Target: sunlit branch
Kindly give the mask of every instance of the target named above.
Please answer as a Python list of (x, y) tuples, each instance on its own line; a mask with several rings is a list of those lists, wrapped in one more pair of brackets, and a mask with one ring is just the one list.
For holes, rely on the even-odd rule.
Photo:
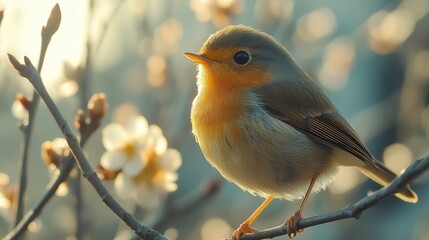
[[(21, 152), (21, 156), (18, 164), (19, 168), (19, 180), (18, 189), (17, 208), (15, 222), (16, 227), (21, 220), (23, 215), (24, 209), (24, 198), (27, 185), (27, 177), (28, 155), (31, 141), (32, 130), (33, 128), (39, 100), (39, 96), (36, 91), (33, 91), (32, 99), (29, 105), (27, 110), (29, 115), (28, 122), (25, 126), (23, 122), (22, 128), (24, 140)], [(49, 45), (50, 41), (52, 37), (58, 29), (60, 24), (61, 18), (61, 12), (58, 4), (56, 4), (52, 10), (49, 18), (46, 25), (42, 28), (41, 35), (42, 39), (41, 44), (41, 50), (40, 52), (37, 70), (40, 73), (42, 69), (47, 49)]]
[(103, 202), (118, 216), (129, 226), (135, 231), (135, 233), (144, 239), (166, 239), (163, 235), (147, 226), (141, 224), (140, 222), (124, 209), (118, 203), (107, 190), (89, 163), (85, 155), (79, 145), (77, 137), (71, 130), (58, 108), (48, 93), (44, 85), (40, 76), (30, 61), (26, 56), (24, 59), (25, 64), (21, 64), (15, 57), (9, 54), (9, 59), (12, 64), (19, 73), (22, 76), (28, 79), (47, 106), (64, 136), (71, 150), (71, 152), (75, 158), (84, 176), (92, 185)]

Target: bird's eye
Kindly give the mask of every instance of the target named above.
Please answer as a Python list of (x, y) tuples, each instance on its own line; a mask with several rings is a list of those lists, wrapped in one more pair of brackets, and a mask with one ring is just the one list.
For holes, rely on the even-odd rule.
[(240, 65), (245, 65), (250, 62), (250, 56), (247, 52), (243, 51), (238, 51), (240, 52), (235, 53), (234, 58), (235, 63), (239, 64)]

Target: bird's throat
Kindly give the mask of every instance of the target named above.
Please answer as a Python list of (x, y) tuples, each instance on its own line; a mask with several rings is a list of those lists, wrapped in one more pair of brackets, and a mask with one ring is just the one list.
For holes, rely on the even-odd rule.
[(193, 125), (195, 124), (199, 126), (206, 126), (219, 125), (232, 122), (236, 120), (244, 114), (246, 109), (244, 98), (241, 94), (235, 94), (226, 92), (222, 94), (215, 91), (205, 91), (200, 89), (200, 90), (193, 102), (193, 105), (191, 111), (191, 118)]

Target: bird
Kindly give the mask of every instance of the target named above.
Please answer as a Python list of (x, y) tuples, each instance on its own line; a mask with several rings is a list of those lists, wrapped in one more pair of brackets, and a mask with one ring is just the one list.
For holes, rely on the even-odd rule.
[[(232, 235), (233, 240), (238, 239), (241, 235), (258, 231), (250, 225), (273, 199), (302, 200), (299, 209), (283, 223), (288, 226), (288, 237), (293, 238), (304, 229), (298, 229), (297, 224), (302, 218), (302, 213), (311, 193), (325, 189), (335, 178), (339, 166), (348, 166), (357, 167), (362, 173), (382, 186), (387, 185), (397, 176), (381, 162), (374, 158), (352, 127), (337, 109), (322, 89), (297, 63), (285, 47), (267, 33), (245, 25), (229, 25), (209, 36), (197, 54), (188, 52), (183, 54), (197, 64), (197, 94), (192, 102), (190, 118), (192, 127), (192, 132), (206, 159), (224, 178), (234, 183), (246, 192), (263, 197), (264, 201)], [(394, 195), (405, 202), (415, 203), (418, 201), (418, 195), (407, 184)]]

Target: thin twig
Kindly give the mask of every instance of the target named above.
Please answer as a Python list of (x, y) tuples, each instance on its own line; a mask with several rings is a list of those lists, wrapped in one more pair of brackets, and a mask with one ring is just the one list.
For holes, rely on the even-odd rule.
[[(59, 173), (55, 174), (51, 179), (50, 183), (46, 186), (46, 190), (39, 200), (32, 209), (27, 212), (19, 223), (4, 239), (16, 239), (20, 237), (27, 229), (30, 223), (39, 216), (42, 211), (46, 205), (49, 201), (54, 195), (61, 183), (65, 181), (68, 177), (70, 173), (74, 166), (74, 157), (71, 155), (69, 155), (61, 166)], [(81, 134), (80, 145), (82, 148), (86, 143), (90, 136), (98, 129), (99, 125), (93, 125), (85, 129), (87, 130)]]
[(143, 225), (129, 213), (123, 209), (107, 190), (89, 163), (85, 155), (79, 145), (77, 137), (71, 130), (69, 126), (61, 114), (58, 108), (48, 93), (44, 85), (40, 76), (28, 58), (24, 57), (25, 65), (20, 63), (15, 57), (9, 54), (9, 59), (15, 69), (19, 71), (20, 75), (28, 79), (45, 103), (63, 134), (84, 176), (92, 185), (103, 202), (118, 216), (129, 226), (134, 230), (136, 234), (145, 239), (166, 239), (163, 235), (147, 226)]
[[(402, 175), (396, 178), (388, 185), (376, 191), (372, 194), (363, 198), (357, 202), (342, 209), (334, 212), (302, 219), (297, 224), (298, 229), (302, 229), (326, 223), (340, 220), (348, 218), (357, 218), (366, 210), (376, 205), (377, 203), (401, 190), (404, 186), (420, 176), (421, 174), (429, 169), (429, 155), (427, 155), (423, 158), (416, 161), (408, 167)], [(287, 225), (280, 225), (275, 227), (251, 234), (241, 236), (240, 240), (254, 240), (268, 238), (273, 238), (278, 236), (287, 235)]]
[(16, 239), (20, 237), (27, 229), (29, 225), (34, 219), (38, 217), (46, 205), (55, 193), (61, 183), (65, 181), (69, 175), (74, 165), (74, 161), (72, 155), (65, 160), (65, 161), (60, 170), (60, 173), (52, 177), (50, 183), (46, 186), (46, 191), (32, 209), (27, 212), (23, 217), (21, 221), (15, 226), (15, 228), (10, 231), (3, 239)]
[[(21, 156), (18, 164), (19, 168), (19, 180), (18, 187), (19, 185), (17, 203), (17, 208), (14, 227), (18, 225), (22, 218), (24, 210), (24, 201), (27, 184), (28, 157), (31, 140), (32, 131), (34, 124), (37, 108), (39, 101), (39, 96), (36, 91), (33, 91), (32, 101), (30, 103), (27, 110), (29, 115), (28, 121), (26, 125), (23, 123), (21, 128), (23, 132), (24, 141), (21, 152)], [(38, 64), (37, 71), (40, 73), (42, 69), (47, 49), (54, 33), (57, 31), (61, 20), (61, 13), (58, 3), (53, 8), (50, 15), (46, 25), (42, 28), (41, 35), (42, 36), (41, 47)]]

